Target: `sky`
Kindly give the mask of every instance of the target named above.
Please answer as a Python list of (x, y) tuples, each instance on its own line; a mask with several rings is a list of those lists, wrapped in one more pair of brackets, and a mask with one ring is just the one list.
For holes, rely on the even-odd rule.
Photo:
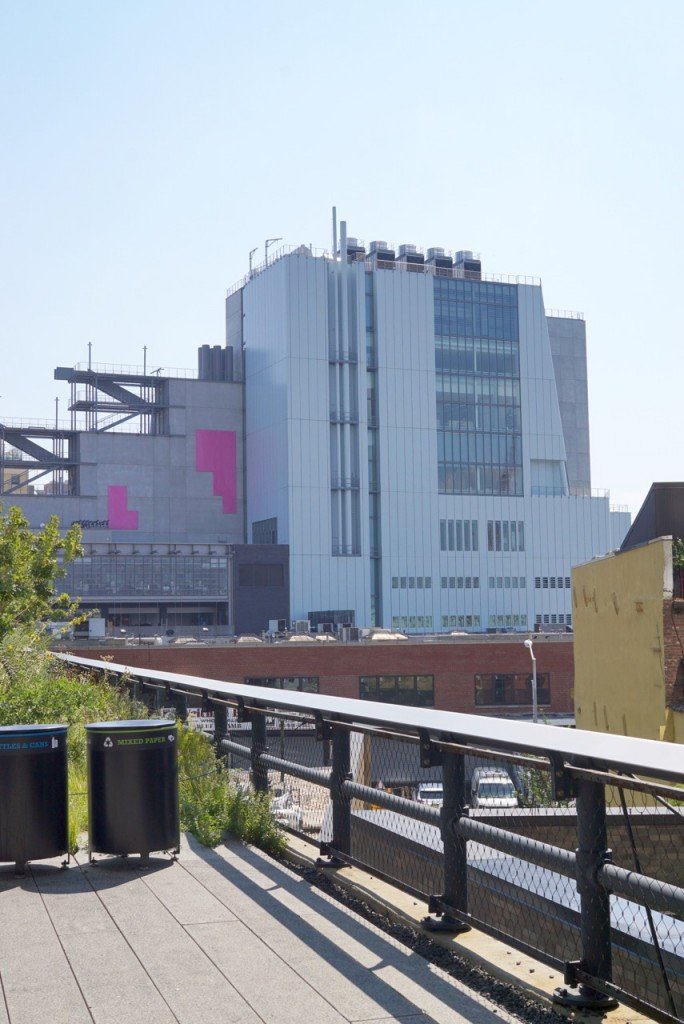
[(564, 3), (532, 0), (347, 0), (341, 3), (121, 0), (114, 5), (23, 1), (0, 10), (0, 419), (54, 419), (56, 396), (66, 418), (68, 387), (53, 380), (53, 367), (87, 361), (89, 341), (94, 362), (142, 366), (145, 345), (149, 367), (194, 367), (199, 344), (224, 344), (224, 292), (248, 270), (248, 253), (271, 237), (328, 248), (332, 205), (355, 237), (477, 251), (485, 272), (540, 276), (547, 309), (582, 311), (587, 318), (592, 484), (611, 491), (611, 503), (638, 510), (652, 481), (684, 479), (679, 425), (684, 364), (680, 290), (684, 281), (682, 171), (684, 3), (668, 0), (652, 5), (625, 0)]

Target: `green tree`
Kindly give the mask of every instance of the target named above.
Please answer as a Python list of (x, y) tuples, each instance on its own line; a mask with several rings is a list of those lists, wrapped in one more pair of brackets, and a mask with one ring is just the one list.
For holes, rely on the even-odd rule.
[(22, 510), (13, 505), (5, 512), (0, 505), (0, 639), (17, 627), (33, 627), (45, 621), (71, 621), (76, 616), (79, 601), (58, 590), (58, 580), (65, 575), (67, 565), (82, 553), (80, 526), (74, 525), (62, 535), (58, 516), (53, 515), (39, 532), (33, 532)]

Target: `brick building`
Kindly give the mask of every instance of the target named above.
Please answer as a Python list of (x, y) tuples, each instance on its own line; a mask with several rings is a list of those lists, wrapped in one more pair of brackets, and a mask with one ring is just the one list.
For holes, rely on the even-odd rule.
[[(366, 641), (358, 643), (320, 642), (239, 643), (222, 646), (177, 645), (125, 648), (113, 654), (111, 647), (79, 648), (80, 655), (109, 659), (134, 666), (240, 683), (273, 686), (339, 696), (435, 707), (442, 710), (500, 716), (529, 716), (531, 712), (531, 665), (529, 653), (520, 640), (511, 636), (463, 637), (434, 641)], [(558, 634), (536, 636), (539, 705), (541, 717), (572, 714), (574, 669), (572, 636)]]

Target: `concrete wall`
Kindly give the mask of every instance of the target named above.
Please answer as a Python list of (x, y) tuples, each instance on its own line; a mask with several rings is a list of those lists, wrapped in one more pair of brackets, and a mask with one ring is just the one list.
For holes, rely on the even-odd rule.
[(578, 493), (590, 494), (591, 485), (586, 340), (586, 325), (583, 320), (563, 317), (547, 317), (548, 329), (566, 450), (568, 482), (571, 489)]
[(672, 553), (670, 540), (659, 539), (641, 547), (593, 561), (575, 568), (572, 574), (572, 588), (575, 640), (575, 709), (578, 728), (609, 732), (654, 739), (664, 738), (666, 702), (664, 618), (663, 602), (672, 598)]
[[(164, 435), (82, 432), (77, 437), (79, 494), (72, 496), (16, 496), (9, 503), (22, 506), (33, 528), (39, 528), (51, 514), (58, 514), (65, 528), (75, 521), (105, 525), (83, 527), (85, 542), (205, 542), (239, 543), (244, 540), (243, 492), (242, 393), (241, 384), (174, 379), (167, 381), (169, 434)], [(202, 450), (202, 439), (210, 441)]]

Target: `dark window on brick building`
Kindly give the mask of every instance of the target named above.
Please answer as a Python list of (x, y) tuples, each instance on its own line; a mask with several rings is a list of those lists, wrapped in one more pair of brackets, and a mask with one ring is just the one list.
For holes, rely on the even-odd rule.
[(397, 676), (368, 676), (360, 677), (360, 695), (362, 699), (416, 706), (434, 706), (434, 677), (430, 675), (403, 675)]
[(275, 688), (286, 690), (313, 693), (319, 693), (319, 677), (249, 677), (244, 680), (245, 684), (250, 685)]
[[(476, 674), (475, 679), (475, 706), (495, 706), (500, 705), (519, 706), (532, 704), (532, 674)], [(550, 705), (550, 673), (540, 673), (537, 677), (537, 696), (539, 705)]]

